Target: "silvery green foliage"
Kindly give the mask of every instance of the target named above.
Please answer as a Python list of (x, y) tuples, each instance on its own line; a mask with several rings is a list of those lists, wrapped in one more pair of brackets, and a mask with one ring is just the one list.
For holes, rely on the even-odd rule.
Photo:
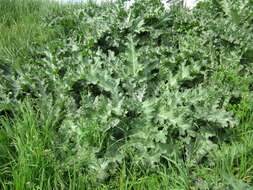
[[(221, 83), (215, 80), (215, 76), (221, 67), (234, 67), (235, 72), (248, 76), (252, 70), (252, 65), (247, 64), (242, 67), (241, 60), (249, 50), (248, 48), (253, 39), (249, 31), (253, 29), (249, 27), (250, 19), (241, 12), (236, 16), (228, 10), (224, 0), (224, 12), (214, 0), (202, 5), (202, 9), (190, 14), (177, 6), (169, 13), (164, 9), (159, 0), (147, 0), (137, 1), (130, 11), (126, 11), (123, 4), (108, 5), (103, 7), (90, 4), (74, 12), (66, 11), (46, 18), (49, 27), (56, 31), (55, 38), (46, 44), (35, 45), (31, 52), (35, 59), (18, 69), (3, 69), (0, 99), (5, 105), (19, 101), (28, 96), (36, 100), (44, 100), (45, 104), (52, 104), (57, 111), (53, 112), (61, 119), (55, 123), (60, 131), (55, 143), (59, 150), (59, 157), (66, 163), (64, 167), (71, 167), (77, 164), (83, 167), (85, 171), (94, 172), (102, 179), (116, 170), (118, 165), (123, 162), (154, 168), (175, 155), (191, 166), (197, 163), (201, 163), (211, 152), (217, 148), (217, 140), (228, 133), (231, 127), (235, 127), (237, 122), (232, 113), (228, 111), (227, 106), (231, 99), (237, 92), (229, 82)], [(232, 20), (224, 19), (226, 13)]]
[[(185, 7), (189, 9), (194, 9), (192, 8), (196, 7), (200, 0), (161, 0), (161, 2), (163, 5), (165, 9), (170, 10), (172, 6), (178, 3), (183, 3), (184, 7)], [(85, 3), (90, 2), (87, 0), (53, 0), (62, 3)], [(92, 2), (96, 3), (98, 5), (103, 5), (107, 3), (115, 3), (118, 1), (116, 0), (92, 0)], [(126, 10), (129, 10), (135, 4), (136, 0), (127, 0), (124, 2), (124, 6)]]

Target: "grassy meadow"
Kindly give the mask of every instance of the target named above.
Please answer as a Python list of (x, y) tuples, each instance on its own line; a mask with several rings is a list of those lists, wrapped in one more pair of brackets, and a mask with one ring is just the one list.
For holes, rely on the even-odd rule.
[(94, 190), (157, 190), (253, 190), (253, 3), (249, 0), (206, 0), (191, 11), (184, 9), (181, 5), (177, 5), (168, 12), (162, 6), (158, 0), (140, 0), (129, 10), (124, 9), (122, 2), (98, 6), (92, 3), (71, 5), (67, 4), (61, 5), (52, 2), (40, 0), (0, 0), (0, 190), (7, 190)]

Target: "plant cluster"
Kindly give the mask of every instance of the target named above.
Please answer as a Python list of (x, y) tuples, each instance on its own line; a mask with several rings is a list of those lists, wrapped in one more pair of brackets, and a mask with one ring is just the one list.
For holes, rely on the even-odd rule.
[[(10, 116), (16, 105), (28, 98), (33, 101), (35, 109), (43, 120), (50, 116), (50, 125), (55, 131), (56, 135), (53, 144), (57, 158), (63, 162), (63, 168), (82, 167), (84, 172), (96, 174), (100, 180), (114, 175), (120, 165), (125, 164), (129, 167), (135, 165), (145, 168), (154, 168), (167, 165), (173, 159), (179, 159), (189, 167), (195, 167), (198, 163), (212, 167), (212, 153), (219, 149), (219, 144), (232, 142), (230, 136), (232, 128), (236, 128), (239, 122), (230, 108), (249, 96), (252, 90), (253, 18), (252, 2), (248, 0), (241, 1), (213, 0), (201, 2), (195, 10), (190, 12), (177, 5), (167, 12), (159, 0), (143, 0), (137, 2), (129, 10), (125, 10), (122, 3), (99, 6), (88, 4), (74, 11), (66, 9), (52, 13), (44, 19), (45, 27), (52, 30), (52, 39), (45, 43), (34, 41), (29, 51), (27, 62), (19, 65), (6, 60), (0, 63), (0, 114)], [(243, 81), (243, 85), (233, 78), (234, 74)]]

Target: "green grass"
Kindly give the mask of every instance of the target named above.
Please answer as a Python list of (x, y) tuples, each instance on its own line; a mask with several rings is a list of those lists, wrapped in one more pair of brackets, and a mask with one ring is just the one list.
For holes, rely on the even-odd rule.
[(187, 189), (189, 184), (188, 177), (188, 173), (187, 169), (175, 161), (171, 161), (170, 169), (163, 168), (155, 173), (149, 173), (149, 171), (144, 171), (139, 168), (126, 168), (123, 164), (118, 173), (118, 176), (107, 184), (100, 184), (96, 179), (91, 176), (87, 176), (79, 170), (81, 168), (70, 168), (68, 172), (62, 173), (62, 164), (60, 160), (54, 153), (59, 148), (52, 144), (57, 136), (52, 127), (52, 122), (54, 118), (50, 118), (50, 115), (47, 115), (47, 119), (41, 118), (41, 113), (36, 113), (29, 102), (25, 102), (18, 109), (19, 114), (14, 117), (16, 119), (12, 120), (5, 118), (1, 118), (0, 148), (1, 154), (0, 161), (1, 165), (0, 170), (0, 183), (2, 189), (15, 189), (19, 190), (34, 189), (67, 189), (71, 190), (82, 189), (134, 189), (139, 190), (146, 189), (150, 190), (158, 188), (159, 189)]
[(30, 49), (30, 45), (35, 42), (39, 42), (42, 43), (49, 38), (50, 32), (43, 29), (42, 24), (42, 19), (50, 10), (57, 9), (57, 6), (52, 4), (51, 6), (45, 2), (33, 0), (4, 0), (0, 2), (0, 58), (1, 64), (9, 65), (11, 69), (12, 68), (18, 69), (24, 63), (28, 62), (30, 58), (29, 57), (28, 53)]
[[(88, 176), (83, 173), (80, 168), (70, 168), (68, 173), (63, 172), (63, 166), (60, 159), (54, 154), (59, 147), (52, 143), (58, 137), (53, 128), (52, 123), (55, 119), (47, 115), (42, 117), (42, 113), (38, 113), (34, 111), (30, 102), (25, 102), (18, 109), (18, 114), (13, 119), (1, 118), (0, 148), (1, 154), (0, 161), (1, 165), (0, 170), (0, 183), (2, 189), (14, 189), (18, 190), (35, 189), (47, 190), (54, 189), (67, 189), (71, 190), (82, 189), (121, 189), (119, 190), (131, 189), (142, 190), (147, 189), (151, 190), (156, 189), (169, 189), (182, 190), (191, 188), (198, 186), (199, 188), (208, 189), (206, 183), (211, 184), (216, 187), (224, 188), (223, 184), (231, 184), (233, 188), (238, 190), (251, 189), (247, 184), (252, 184), (253, 169), (252, 165), (253, 161), (252, 156), (253, 143), (252, 128), (252, 124), (253, 120), (251, 112), (244, 113), (248, 115), (241, 124), (242, 132), (238, 136), (242, 139), (230, 145), (221, 145), (221, 149), (214, 155), (215, 159), (214, 167), (195, 167), (195, 174), (191, 174), (191, 171), (178, 160), (171, 160), (168, 168), (161, 168), (155, 173), (136, 168), (127, 168), (123, 165), (114, 179), (102, 184), (95, 179), (94, 176)], [(196, 175), (197, 182), (191, 182), (192, 175)]]
[[(49, 105), (46, 97), (39, 102), (35, 102), (30, 98), (26, 98), (22, 101), (9, 113), (1, 112), (0, 117), (0, 189), (7, 190), (49, 190), (53, 189), (60, 190), (74, 190), (93, 189), (110, 190), (114, 189), (127, 190), (152, 190), (156, 189), (173, 190), (203, 190), (207, 189), (222, 190), (229, 186), (230, 189), (239, 190), (253, 189), (253, 112), (252, 91), (246, 90), (249, 84), (252, 83), (252, 78), (239, 77), (235, 71), (231, 68), (221, 68), (217, 74), (215, 80), (221, 83), (227, 82), (225, 79), (229, 79), (227, 85), (233, 85), (241, 91), (245, 91), (243, 99), (239, 104), (229, 107), (239, 120), (238, 126), (231, 130), (230, 135), (231, 143), (221, 142), (217, 151), (212, 154), (212, 163), (208, 165), (196, 165), (193, 167), (189, 167), (178, 158), (168, 159), (167, 166), (159, 167), (155, 171), (148, 168), (144, 169), (135, 165), (128, 167), (123, 162), (114, 175), (105, 180), (98, 180), (97, 176), (87, 175), (86, 171), (77, 164), (70, 168), (59, 152), (64, 149), (58, 141), (60, 137), (58, 133), (57, 123), (62, 120), (61, 110), (57, 106)], [(56, 32), (49, 28), (43, 26), (43, 18), (51, 13), (55, 13), (61, 9), (68, 8), (76, 9), (76, 7), (60, 7), (56, 4), (52, 4), (47, 2), (31, 0), (0, 0), (0, 67), (2, 62), (18, 70), (19, 67), (26, 62), (32, 62), (30, 49), (31, 45), (35, 43), (42, 44), (53, 38)], [(97, 135), (93, 141), (95, 143), (104, 137)], [(95, 129), (90, 131), (95, 134)]]

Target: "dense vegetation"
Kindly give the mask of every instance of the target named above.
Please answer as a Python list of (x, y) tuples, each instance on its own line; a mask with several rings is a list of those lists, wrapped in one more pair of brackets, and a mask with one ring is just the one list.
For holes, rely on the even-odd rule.
[(226, 189), (244, 190), (253, 188), (253, 92), (253, 2), (249, 0), (208, 0), (200, 4), (192, 11), (186, 10), (179, 5), (166, 12), (159, 0), (138, 0), (130, 10), (125, 10), (122, 3), (99, 5), (92, 4), (60, 6), (42, 1), (2, 0), (0, 4), (0, 185), (0, 189), (14, 189), (18, 190), (35, 189), (165, 189), (221, 190)]

